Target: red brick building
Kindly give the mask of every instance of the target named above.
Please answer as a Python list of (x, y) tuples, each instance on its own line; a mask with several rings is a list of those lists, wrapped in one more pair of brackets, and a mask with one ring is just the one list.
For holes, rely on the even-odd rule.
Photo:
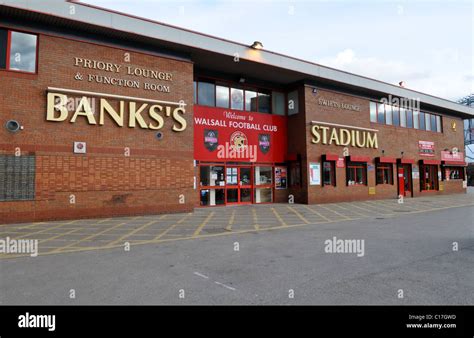
[(473, 116), (473, 109), (446, 100), (308, 62), (190, 31), (85, 5), (65, 2), (52, 9), (39, 2), (26, 5), (6, 0), (0, 7), (0, 113), (2, 128), (0, 132), (0, 223), (88, 217), (103, 217), (192, 211), (195, 207), (276, 202), (317, 203), (466, 192), (466, 184), (463, 148), (462, 120)]

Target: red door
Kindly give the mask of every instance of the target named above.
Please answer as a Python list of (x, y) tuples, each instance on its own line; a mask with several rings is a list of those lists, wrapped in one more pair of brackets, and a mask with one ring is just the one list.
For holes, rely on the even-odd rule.
[(252, 203), (252, 168), (250, 167), (226, 166), (226, 204), (248, 204)]
[(398, 170), (398, 180), (399, 196), (405, 196), (405, 186), (404, 173), (404, 169), (403, 167), (399, 167)]

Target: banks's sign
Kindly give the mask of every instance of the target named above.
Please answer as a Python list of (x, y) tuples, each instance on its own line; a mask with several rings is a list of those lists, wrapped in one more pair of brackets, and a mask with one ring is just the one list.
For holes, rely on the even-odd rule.
[(166, 120), (171, 119), (173, 122), (171, 129), (176, 132), (180, 132), (185, 130), (187, 126), (187, 122), (183, 116), (185, 114), (184, 103), (179, 103), (113, 95), (77, 91), (73, 90), (64, 90), (60, 91), (48, 91), (47, 96), (47, 103), (46, 120), (54, 122), (63, 122), (67, 121), (74, 123), (80, 119), (85, 120), (88, 124), (101, 126), (107, 123), (114, 123), (120, 127), (127, 126), (131, 128), (139, 127), (143, 129), (158, 130), (163, 128)]
[(377, 130), (352, 126), (345, 126), (321, 122), (313, 121), (313, 125), (311, 128), (312, 143), (315, 144), (331, 145), (333, 144), (339, 146), (349, 146), (361, 148), (378, 148)]

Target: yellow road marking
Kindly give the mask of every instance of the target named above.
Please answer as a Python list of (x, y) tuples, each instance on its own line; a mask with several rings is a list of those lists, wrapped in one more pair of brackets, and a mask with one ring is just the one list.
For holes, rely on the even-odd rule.
[(19, 239), (27, 237), (31, 237), (33, 235), (41, 233), (46, 232), (49, 230), (51, 230), (59, 228), (65, 225), (72, 224), (80, 220), (72, 220), (72, 221), (64, 223), (62, 223), (59, 225), (53, 227), (49, 227), (46, 229), (41, 230), (37, 231), (17, 237), (15, 238)]
[(271, 209), (275, 215), (276, 217), (280, 222), (283, 226), (287, 226), (286, 222), (284, 221), (278, 213), (275, 208), (272, 207)]
[(231, 231), (233, 224), (235, 220), (235, 210), (236, 209), (232, 210), (232, 213), (229, 220), (228, 227), (227, 225), (226, 230)]
[(154, 238), (155, 241), (160, 239), (161, 238), (174, 228), (179, 224), (180, 224), (186, 220), (193, 213), (189, 213), (186, 215), (166, 229), (161, 233)]
[(325, 210), (329, 210), (329, 211), (334, 213), (346, 219), (350, 219), (350, 217), (344, 215), (336, 211), (329, 208), (329, 207), (322, 205), (318, 205), (321, 207), (327, 209)]
[(253, 223), (255, 230), (259, 230), (260, 228), (259, 223), (258, 225), (258, 220), (257, 213), (255, 208), (253, 208), (252, 211), (253, 218), (254, 224)]
[(344, 207), (338, 204), (332, 204), (330, 205), (335, 206), (344, 210), (347, 210), (348, 211), (356, 214), (363, 217), (366, 217), (367, 215), (361, 213), (354, 210), (352, 210), (349, 208)]
[(195, 231), (193, 235), (193, 237), (194, 237), (198, 236), (201, 231), (204, 227), (209, 221), (212, 218), (215, 213), (213, 210), (206, 218), (198, 227)]
[[(211, 234), (207, 234), (194, 237), (187, 236), (187, 237), (154, 240), (156, 239), (141, 241), (137, 243), (133, 243), (130, 245), (138, 245), (155, 243), (168, 242), (183, 240), (196, 239), (209, 237), (213, 237), (236, 234), (246, 233), (256, 231), (252, 229), (242, 230), (230, 232), (226, 232)], [(108, 245), (103, 246), (87, 247), (80, 248), (64, 247), (58, 249), (67, 248), (63, 251), (53, 250), (43, 253), (38, 254), (42, 256), (61, 253), (68, 253), (88, 251), (94, 251), (122, 247), (122, 245), (116, 245), (114, 246)], [(336, 220), (324, 222), (316, 222), (308, 224), (307, 223), (287, 225), (288, 226), (281, 226), (259, 229), (262, 230), (270, 230), (289, 229), (287, 228), (306, 226), (316, 224), (326, 224), (350, 221), (351, 220)], [(472, 203), (468, 203), (451, 207), (447, 207), (436, 209), (414, 211), (410, 211), (406, 213), (394, 215), (395, 216), (403, 216), (403, 215), (420, 213), (461, 207), (474, 206)], [(0, 254), (0, 259), (18, 258), (27, 256), (29, 255), (20, 255)], [(311, 212), (318, 213), (315, 211), (305, 205), (302, 207), (307, 207)], [(189, 216), (189, 213), (185, 218)], [(324, 218), (321, 214), (322, 219)]]
[(166, 214), (161, 216), (156, 220), (153, 220), (141, 226), (126, 234), (122, 235), (122, 236), (111, 243), (109, 244), (113, 245), (117, 244), (124, 240), (126, 238), (133, 235), (134, 234), (157, 222), (159, 220), (163, 219), (167, 216)]
[(307, 208), (309, 211), (315, 214), (329, 222), (331, 222), (331, 220), (317, 211), (313, 209), (306, 205), (303, 205), (303, 207)]
[(304, 216), (295, 209), (289, 206), (287, 206), (287, 210), (288, 209), (294, 213), (304, 222), (308, 224), (310, 223)]
[[(127, 222), (121, 222), (123, 223), (119, 223), (110, 228), (105, 229), (97, 233), (92, 234), (80, 240), (62, 247), (55, 250), (53, 251), (59, 251), (63, 250), (72, 246), (76, 246), (78, 244), (89, 240), (102, 234), (119, 227), (125, 224), (127, 224)], [(132, 219), (136, 219), (139, 217), (136, 217)]]

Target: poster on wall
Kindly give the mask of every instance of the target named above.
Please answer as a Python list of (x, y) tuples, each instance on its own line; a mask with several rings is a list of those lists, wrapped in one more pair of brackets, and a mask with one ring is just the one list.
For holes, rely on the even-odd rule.
[(336, 163), (336, 168), (344, 168), (345, 166), (345, 161), (343, 157), (339, 157)]
[(413, 164), (412, 173), (412, 179), (419, 179), (419, 170), (418, 166), (414, 165)]
[(287, 168), (285, 167), (277, 167), (279, 166), (275, 167), (275, 188), (278, 189), (286, 189), (287, 187)]
[(310, 185), (319, 185), (321, 184), (320, 173), (320, 163), (310, 163), (309, 166), (310, 181)]
[(419, 153), (420, 156), (434, 157), (435, 153), (435, 146), (434, 142), (430, 141), (418, 141), (418, 145)]

